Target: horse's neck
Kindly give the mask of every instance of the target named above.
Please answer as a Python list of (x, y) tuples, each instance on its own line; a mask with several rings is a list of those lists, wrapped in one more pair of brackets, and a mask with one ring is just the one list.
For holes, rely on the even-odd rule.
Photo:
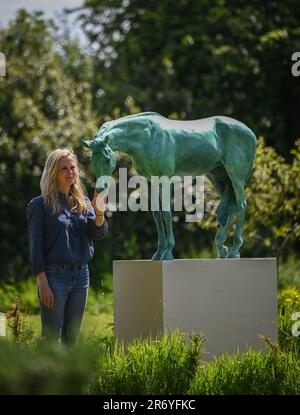
[(109, 145), (113, 151), (120, 151), (132, 156), (138, 155), (139, 151), (143, 149), (144, 139), (142, 132), (139, 135), (137, 128), (133, 125), (129, 126), (128, 123), (123, 127), (118, 125), (118, 129), (119, 128), (123, 129), (121, 134), (113, 135), (110, 141), (109, 140)]

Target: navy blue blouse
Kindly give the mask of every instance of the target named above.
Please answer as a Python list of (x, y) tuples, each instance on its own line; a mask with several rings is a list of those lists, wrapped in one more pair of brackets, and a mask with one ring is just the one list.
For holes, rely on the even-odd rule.
[(94, 252), (94, 248), (92, 240), (99, 240), (104, 237), (108, 229), (108, 225), (106, 219), (101, 227), (97, 227), (95, 222), (96, 216), (90, 201), (86, 196), (89, 206), (87, 214), (77, 213), (72, 213), (69, 209), (65, 195), (59, 192), (62, 208), (60, 212), (55, 214), (52, 213), (52, 208), (44, 204), (42, 195), (36, 197), (31, 200), (27, 207), (28, 232), (29, 246), (29, 262), (32, 270), (35, 275), (45, 271), (46, 265), (67, 265), (86, 264), (93, 256)]

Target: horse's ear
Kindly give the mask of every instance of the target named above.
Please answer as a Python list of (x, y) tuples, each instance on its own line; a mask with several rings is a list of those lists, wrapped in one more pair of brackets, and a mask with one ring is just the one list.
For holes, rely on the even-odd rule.
[(122, 131), (120, 128), (113, 128), (113, 129), (105, 133), (104, 131), (104, 136), (101, 140), (104, 145), (104, 146), (108, 145), (110, 140), (115, 136), (119, 135), (123, 132)]
[(109, 134), (108, 134), (104, 137), (103, 142), (103, 143), (105, 147), (108, 143), (109, 145)]
[(83, 144), (88, 148), (91, 148), (91, 141), (86, 140), (82, 139)]
[(90, 149), (92, 149), (92, 150), (96, 148), (97, 146), (97, 142), (94, 140), (82, 140), (83, 144)]

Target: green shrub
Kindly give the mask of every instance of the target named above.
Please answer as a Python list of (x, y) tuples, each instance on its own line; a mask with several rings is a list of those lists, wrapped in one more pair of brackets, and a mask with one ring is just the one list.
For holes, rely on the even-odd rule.
[(189, 339), (185, 334), (176, 331), (170, 335), (164, 335), (161, 339), (137, 340), (130, 344), (125, 354), (123, 346), (117, 346), (111, 354), (105, 365), (99, 368), (99, 376), (96, 391), (101, 394), (183, 394), (188, 390), (190, 382), (194, 375), (201, 360), (203, 350), (202, 343), (203, 345), (202, 337), (197, 334), (192, 334)]
[(75, 348), (71, 349), (62, 348), (59, 344), (51, 344), (39, 343), (35, 347), (21, 348), (17, 345), (1, 339), (0, 344), (0, 394), (31, 394), (35, 395), (44, 394), (81, 394), (86, 393), (90, 384), (95, 376), (96, 360), (100, 360), (99, 351), (87, 344), (82, 344)]
[(300, 359), (300, 337), (293, 336), (292, 331), (292, 327), (295, 322), (292, 318), (292, 315), (297, 312), (300, 312), (300, 290), (296, 288), (288, 288), (279, 292), (278, 299), (278, 327), (279, 341), (281, 349), (296, 354)]
[(27, 313), (34, 314), (39, 313), (39, 306), (37, 294), (37, 285), (35, 277), (31, 277), (26, 280), (19, 282), (15, 284), (6, 284), (0, 286), (0, 312), (5, 312), (12, 308), (10, 306), (16, 302), (16, 297), (20, 297), (20, 306), (22, 311)]
[[(13, 284), (4, 284), (0, 286), (0, 312), (7, 312), (16, 301), (16, 297), (20, 297), (20, 305), (21, 311), (30, 314), (35, 314), (39, 313), (39, 303), (37, 293), (37, 283), (35, 277), (31, 277), (26, 280)], [(103, 291), (101, 290), (96, 291), (96, 290), (90, 286), (87, 305), (87, 311), (89, 311), (96, 314), (104, 311), (108, 312), (112, 312), (112, 293), (108, 290)]]
[(300, 259), (295, 256), (294, 254), (290, 254), (285, 261), (281, 261), (278, 266), (278, 289), (285, 289), (290, 287), (294, 287), (300, 289)]
[(299, 381), (300, 360), (294, 354), (277, 351), (260, 352), (249, 349), (246, 353), (242, 354), (237, 353), (233, 356), (224, 355), (210, 363), (202, 370), (198, 371), (195, 377), (192, 381), (189, 393), (198, 395), (251, 394), (300, 394), (300, 379)]
[[(30, 306), (32, 299), (37, 302), (35, 281), (31, 280), (15, 286), (7, 285), (0, 291), (0, 300), (4, 298), (8, 305), (0, 311), (11, 310), (10, 322), (14, 335), (9, 337), (9, 341), (0, 338), (0, 393), (63, 394), (81, 393), (114, 394), (300, 394), (299, 376), (300, 370), (300, 337), (292, 336), (292, 313), (300, 311), (300, 290), (294, 287), (281, 290), (278, 295), (278, 321), (279, 343), (272, 343), (266, 339), (272, 349), (264, 351), (249, 350), (242, 354), (224, 355), (209, 362), (203, 361), (203, 338), (198, 334), (188, 335), (177, 331), (158, 339), (143, 340), (138, 339), (130, 345), (126, 351), (119, 345), (115, 345), (111, 328), (100, 326), (112, 310), (112, 294), (108, 292), (103, 293), (90, 289), (88, 309), (90, 319), (89, 328), (81, 338), (78, 347), (67, 351), (57, 346), (45, 346), (26, 323), (26, 314), (22, 312), (19, 317), (11, 305), (15, 300), (15, 295), (20, 294), (22, 310), (34, 310)], [(26, 308), (22, 303), (25, 298)], [(27, 316), (33, 319), (38, 316)]]
[(112, 312), (113, 304), (113, 297), (111, 292), (97, 291), (93, 288), (89, 286), (89, 290), (86, 310), (93, 314), (97, 314), (105, 312)]

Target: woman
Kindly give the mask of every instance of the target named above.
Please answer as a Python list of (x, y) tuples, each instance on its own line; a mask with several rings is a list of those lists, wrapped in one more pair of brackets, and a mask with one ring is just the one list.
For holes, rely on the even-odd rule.
[(92, 203), (84, 194), (80, 180), (77, 159), (73, 151), (65, 148), (60, 148), (55, 150), (48, 156), (40, 182), (41, 194), (30, 201), (27, 208), (30, 265), (34, 274), (37, 275), (42, 327), (42, 337), (49, 339), (60, 339), (65, 344), (75, 343), (79, 332), (86, 304), (89, 282), (89, 276), (88, 261), (93, 257), (94, 249), (92, 240), (99, 240), (103, 238), (108, 229), (103, 207), (106, 200), (101, 196), (95, 193)]

